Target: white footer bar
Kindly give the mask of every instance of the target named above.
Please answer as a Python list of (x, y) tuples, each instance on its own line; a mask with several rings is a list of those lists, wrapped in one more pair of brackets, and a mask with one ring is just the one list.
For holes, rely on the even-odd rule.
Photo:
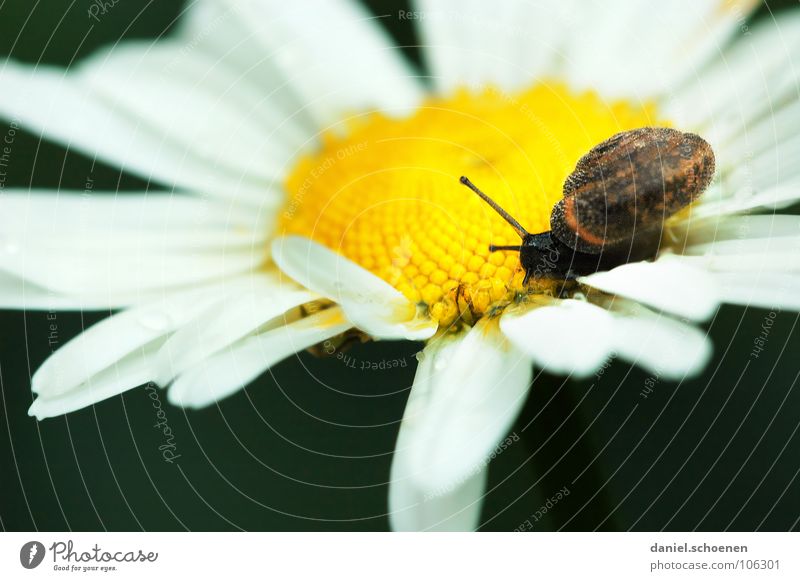
[(800, 535), (788, 533), (448, 533), (432, 534), (344, 533), (5, 533), (0, 535), (0, 579), (38, 579), (54, 577), (65, 579), (175, 579), (177, 575), (220, 576), (229, 581), (242, 578), (347, 580), (472, 579), (555, 579), (583, 575), (588, 579), (642, 580), (695, 579), (800, 579)]

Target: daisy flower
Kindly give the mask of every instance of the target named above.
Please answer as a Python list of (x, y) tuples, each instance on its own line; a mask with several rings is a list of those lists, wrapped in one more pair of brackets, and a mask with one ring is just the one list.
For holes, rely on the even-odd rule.
[[(159, 184), (142, 193), (6, 190), (0, 199), (0, 300), (5, 308), (119, 310), (56, 351), (31, 378), (36, 398), (29, 412), (40, 419), (73, 411), (151, 381), (165, 388), (173, 405), (204, 407), (235, 392), (278, 361), (316, 344), (358, 338), (425, 341), (393, 457), (389, 503), (394, 529), (474, 529), (478, 523), (488, 460), (511, 426), (528, 393), (535, 368), (583, 377), (615, 357), (677, 381), (700, 372), (712, 351), (701, 324), (724, 302), (784, 309), (800, 309), (800, 219), (777, 211), (800, 198), (800, 104), (794, 58), (800, 51), (800, 18), (793, 12), (751, 27), (747, 19), (756, 2), (689, 0), (666, 3), (527, 1), (497, 3), (419, 0), (413, 10), (386, 15), (418, 27), (427, 70), (419, 75), (392, 44), (377, 20), (352, 1), (329, 0), (293, 6), (271, 0), (198, 0), (191, 5), (174, 35), (155, 41), (124, 41), (65, 70), (6, 61), (0, 68), (0, 114), (32, 132)], [(524, 286), (518, 253), (488, 249), (517, 242), (515, 230), (457, 181), (467, 174), (532, 233), (549, 230), (549, 215), (579, 157), (614, 133), (643, 126), (669, 126), (699, 134), (713, 145), (717, 161), (716, 180), (700, 200), (666, 221), (658, 251), (646, 260), (583, 276), (569, 285), (541, 277)]]

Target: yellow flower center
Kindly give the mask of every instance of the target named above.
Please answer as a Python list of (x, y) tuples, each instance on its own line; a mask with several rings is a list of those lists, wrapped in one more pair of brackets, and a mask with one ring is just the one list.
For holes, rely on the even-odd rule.
[[(374, 113), (348, 121), (346, 132), (324, 134), (320, 151), (301, 159), (285, 181), (288, 199), (277, 231), (306, 236), (343, 255), (393, 285), (412, 301), (427, 307), (429, 316), (446, 326), (463, 317), (468, 323), (505, 307), (523, 292), (519, 253), (508, 251), (489, 252), (489, 245), (518, 244), (520, 239), (509, 225), (473, 193), (459, 183), (458, 178), (465, 174), (532, 233), (548, 230), (551, 207), (561, 198), (564, 179), (571, 173), (578, 159), (596, 144), (620, 131), (658, 123), (653, 105), (621, 101), (607, 102), (592, 92), (576, 93), (561, 84), (541, 83), (513, 95), (491, 88), (478, 93), (462, 90), (448, 98), (430, 98), (410, 117), (397, 119)], [(547, 282), (533, 282), (533, 292), (546, 290)]]

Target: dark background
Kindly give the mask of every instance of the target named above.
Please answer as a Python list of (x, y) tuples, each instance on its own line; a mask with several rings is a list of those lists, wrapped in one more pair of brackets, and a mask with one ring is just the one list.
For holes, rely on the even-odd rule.
[[(320, 360), (305, 353), (285, 361), (238, 394), (205, 411), (187, 411), (164, 404), (180, 457), (173, 465), (163, 461), (157, 447), (162, 443), (151, 399), (141, 387), (85, 410), (39, 423), (28, 417), (30, 375), (49, 354), (47, 314), (0, 311), (0, 526), (6, 530), (386, 530), (386, 501), (391, 452), (415, 365), (413, 357), (419, 344), (363, 344), (349, 353), (358, 360), (402, 359), (408, 366), (390, 371), (351, 370), (335, 359)], [(513, 430), (521, 437), (491, 464), (490, 487), (483, 514), (484, 530), (513, 530), (529, 519), (535, 530), (797, 530), (800, 516), (799, 349), (798, 315), (778, 312), (764, 352), (755, 360), (749, 353), (768, 311), (726, 307), (706, 326), (715, 343), (715, 357), (702, 378), (680, 384), (659, 381), (647, 399), (640, 396), (649, 375), (622, 363), (612, 364), (598, 380), (579, 382), (538, 375), (525, 409)], [(183, 8), (179, 2), (135, 3), (122, 0), (93, 28), (87, 17), (88, 2), (8, 0), (0, 4), (0, 53), (26, 61), (67, 65), (102, 45), (126, 37), (152, 38), (168, 32)], [(90, 168), (97, 188), (142, 189), (149, 184), (18, 131), (7, 187), (43, 186), (82, 190)], [(62, 344), (108, 313), (58, 313), (56, 321)], [(384, 18), (399, 45), (416, 44), (412, 22)], [(565, 487), (571, 492), (537, 523), (531, 518), (543, 501)], [(407, 3), (368, 1), (377, 14), (397, 14)], [(772, 2), (771, 10), (786, 10), (793, 2)], [(418, 50), (409, 46), (407, 54), (418, 61)], [(757, 17), (769, 17), (770, 10), (762, 7)]]

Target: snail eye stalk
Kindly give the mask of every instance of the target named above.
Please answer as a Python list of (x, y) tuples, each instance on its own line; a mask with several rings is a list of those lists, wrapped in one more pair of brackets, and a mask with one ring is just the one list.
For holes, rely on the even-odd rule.
[(489, 245), (489, 251), (492, 252), (503, 250), (516, 251), (521, 251), (522, 247), (521, 245), (507, 245), (509, 246), (503, 245), (499, 246), (495, 245)]
[[(523, 239), (529, 236), (529, 233), (509, 214), (493, 200), (476, 186), (465, 176), (461, 176), (460, 183), (468, 187), (480, 197), (489, 205), (514, 228), (518, 235)], [(515, 247), (505, 249), (519, 249)], [(499, 249), (504, 249), (500, 247), (496, 247)]]

